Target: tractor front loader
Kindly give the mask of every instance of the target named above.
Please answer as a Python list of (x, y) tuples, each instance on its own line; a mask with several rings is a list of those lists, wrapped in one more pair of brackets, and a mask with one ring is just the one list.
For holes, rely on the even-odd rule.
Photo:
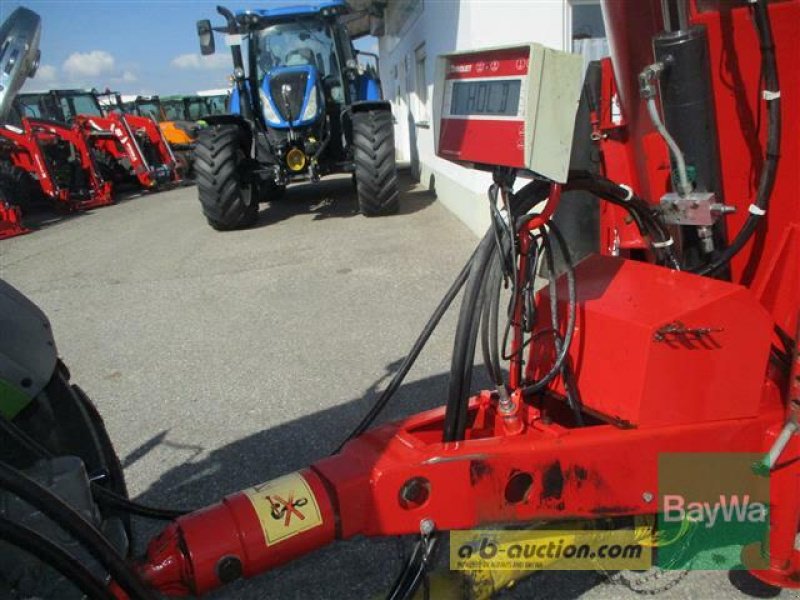
[(60, 122), (23, 116), (24, 106), (18, 102), (12, 117), (14, 124), (7, 122), (0, 132), (0, 137), (9, 142), (7, 153), (13, 170), (19, 170), (13, 176), (19, 183), (20, 197), (24, 204), (30, 205), (40, 196), (50, 199), (58, 206), (71, 210), (82, 210), (109, 205), (113, 202), (111, 182), (103, 179), (85, 138), (81, 132)]
[(159, 96), (130, 96), (124, 97), (116, 92), (107, 91), (97, 95), (99, 101), (105, 112), (113, 112), (141, 118), (146, 118), (157, 124), (164, 139), (178, 166), (178, 172), (182, 178), (190, 178), (193, 156), (193, 148), (196, 141), (198, 125), (172, 121), (165, 113), (165, 109)]
[[(333, 0), (311, 5), (256, 10), (237, 13), (218, 7), (227, 24), (213, 29), (209, 20), (197, 22), (202, 54), (215, 52), (214, 31), (225, 34), (231, 45), (235, 85), (229, 103), (231, 115), (212, 115), (203, 119), (210, 126), (199, 135), (195, 166), (200, 204), (209, 224), (220, 231), (250, 226), (257, 218), (258, 204), (280, 197), (289, 182), (305, 179), (315, 181), (329, 173), (354, 173), (361, 214), (372, 216), (390, 214), (399, 209), (392, 114), (389, 103), (382, 99), (377, 75), (358, 66), (352, 42), (339, 17), (349, 10), (343, 1)], [(241, 43), (247, 40), (247, 70)]]
[[(40, 199), (49, 200), (58, 208), (69, 211), (87, 209), (106, 205), (112, 203), (111, 184), (99, 176), (85, 140), (81, 134), (60, 123), (27, 117), (16, 96), (12, 96), (0, 129), (0, 183), (5, 193), (18, 208), (4, 208), (5, 213), (11, 220), (11, 226), (3, 228), (7, 236), (16, 232), (25, 232), (19, 225), (20, 209), (27, 212)], [(12, 61), (8, 68), (15, 67)]]
[(149, 118), (111, 112), (105, 114), (94, 93), (88, 90), (53, 90), (40, 94), (20, 94), (20, 102), (30, 105), (36, 105), (44, 118), (69, 124), (79, 130), (88, 140), (103, 177), (116, 183), (126, 183), (133, 180), (146, 189), (153, 189), (160, 185), (180, 182), (180, 176), (177, 171), (177, 164), (157, 125)]

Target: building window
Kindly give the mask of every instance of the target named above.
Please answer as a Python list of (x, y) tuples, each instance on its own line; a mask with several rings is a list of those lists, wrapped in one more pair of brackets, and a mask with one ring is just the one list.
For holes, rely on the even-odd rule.
[(416, 95), (416, 111), (415, 116), (418, 123), (427, 123), (428, 119), (428, 111), (427, 107), (428, 99), (428, 85), (426, 75), (426, 55), (425, 44), (423, 43), (415, 49), (415, 65), (416, 83), (415, 87)]
[(386, 34), (395, 37), (399, 37), (403, 32), (406, 26), (422, 13), (424, 5), (422, 0), (395, 0), (387, 5), (385, 14)]
[(601, 5), (598, 0), (572, 0), (571, 5), (571, 32), (573, 40), (586, 39), (597, 39), (606, 38)]
[(609, 47), (606, 38), (602, 10), (599, 0), (571, 0), (566, 4), (567, 14), (567, 32), (568, 50), (572, 52), (583, 56), (585, 68), (591, 61), (598, 60), (609, 55)]

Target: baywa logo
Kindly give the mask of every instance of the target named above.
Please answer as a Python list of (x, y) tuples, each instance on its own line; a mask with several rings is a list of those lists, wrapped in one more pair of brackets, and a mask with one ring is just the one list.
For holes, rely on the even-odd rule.
[[(669, 542), (658, 546), (655, 564), (666, 569), (730, 570), (750, 568), (765, 568), (761, 565), (742, 564), (742, 549), (752, 545), (760, 545), (767, 537), (769, 521), (769, 477), (755, 473), (752, 466), (764, 457), (760, 453), (664, 453), (659, 458), (658, 537)], [(759, 551), (746, 553), (750, 556), (765, 554)]]
[(686, 520), (693, 524), (711, 528), (715, 526), (719, 519), (727, 523), (742, 523), (763, 524), (767, 523), (768, 505), (762, 502), (753, 502), (749, 494), (739, 495), (720, 495), (717, 502), (689, 501), (681, 495), (675, 494), (668, 494), (663, 496), (662, 514), (664, 523), (680, 523)]

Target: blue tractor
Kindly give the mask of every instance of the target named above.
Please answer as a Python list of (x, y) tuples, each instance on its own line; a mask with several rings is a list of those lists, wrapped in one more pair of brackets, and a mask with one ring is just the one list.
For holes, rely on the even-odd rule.
[(279, 199), (289, 182), (305, 179), (315, 181), (325, 174), (353, 172), (360, 212), (367, 216), (391, 214), (399, 208), (392, 117), (389, 103), (382, 98), (377, 67), (359, 66), (349, 33), (339, 18), (349, 11), (345, 1), (328, 1), (315, 4), (244, 11), (235, 14), (222, 6), (216, 9), (227, 20), (225, 26), (213, 27), (208, 19), (196, 23), (203, 56), (215, 52), (214, 32), (223, 33), (232, 53), (234, 86), (229, 105), (230, 114), (206, 117), (209, 126), (200, 134), (194, 159), (200, 203), (210, 225), (217, 230), (243, 229), (256, 221), (259, 203)]

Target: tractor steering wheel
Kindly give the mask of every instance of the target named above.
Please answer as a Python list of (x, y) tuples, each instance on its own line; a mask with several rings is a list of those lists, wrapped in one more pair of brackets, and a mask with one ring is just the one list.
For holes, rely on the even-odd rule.
[(296, 55), (301, 57), (305, 64), (313, 65), (313, 59), (309, 58), (307, 52), (310, 52), (306, 49), (296, 49), (291, 51), (287, 54), (285, 58), (284, 63), (288, 65), (292, 56)]

